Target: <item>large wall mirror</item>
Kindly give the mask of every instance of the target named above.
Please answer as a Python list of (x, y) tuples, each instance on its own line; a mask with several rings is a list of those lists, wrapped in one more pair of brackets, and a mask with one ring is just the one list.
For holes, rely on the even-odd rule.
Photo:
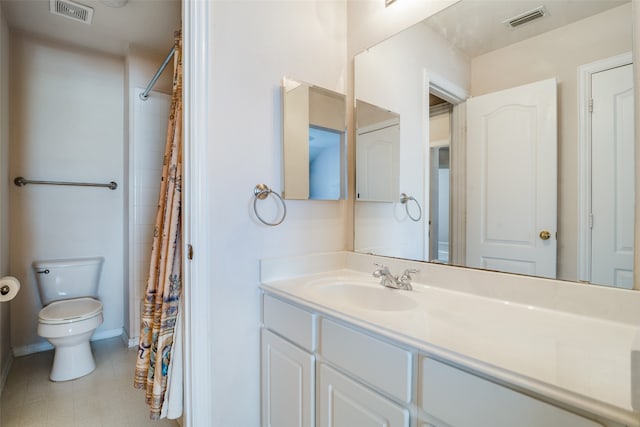
[(346, 198), (346, 107), (344, 95), (318, 86), (285, 77), (282, 83), (283, 133), (283, 155), (284, 187), (283, 194), (286, 199), (337, 200)]
[[(383, 171), (390, 174), (391, 194), (383, 200), (357, 199), (355, 203), (355, 251), (626, 288), (633, 288), (634, 189), (634, 138), (631, 1), (594, 0), (579, 3), (566, 0), (520, 1), (462, 0), (440, 12), (355, 56), (356, 148), (360, 142), (360, 118), (373, 108), (392, 113), (397, 125), (397, 151), (388, 149), (389, 167)], [(360, 173), (362, 154), (356, 152), (356, 176)]]

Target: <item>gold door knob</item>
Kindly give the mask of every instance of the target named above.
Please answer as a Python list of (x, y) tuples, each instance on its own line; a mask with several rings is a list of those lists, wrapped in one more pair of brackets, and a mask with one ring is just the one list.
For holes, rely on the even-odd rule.
[(551, 237), (551, 233), (548, 231), (544, 230), (540, 232), (539, 237), (543, 240), (547, 240)]

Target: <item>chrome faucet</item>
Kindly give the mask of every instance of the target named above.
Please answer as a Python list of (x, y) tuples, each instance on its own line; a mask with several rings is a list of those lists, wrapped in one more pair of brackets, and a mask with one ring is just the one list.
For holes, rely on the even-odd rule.
[(373, 276), (381, 279), (380, 284), (383, 286), (395, 289), (412, 290), (411, 281), (411, 274), (418, 272), (418, 270), (414, 269), (406, 269), (403, 274), (399, 277), (393, 275), (387, 266), (377, 263), (374, 264), (379, 268), (373, 272)]

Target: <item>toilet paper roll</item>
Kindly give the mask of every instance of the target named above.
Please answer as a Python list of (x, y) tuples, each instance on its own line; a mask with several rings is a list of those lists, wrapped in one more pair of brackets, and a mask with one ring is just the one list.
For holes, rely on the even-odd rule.
[(20, 288), (20, 282), (14, 277), (10, 276), (6, 276), (0, 279), (0, 302), (4, 302), (12, 300), (17, 294)]

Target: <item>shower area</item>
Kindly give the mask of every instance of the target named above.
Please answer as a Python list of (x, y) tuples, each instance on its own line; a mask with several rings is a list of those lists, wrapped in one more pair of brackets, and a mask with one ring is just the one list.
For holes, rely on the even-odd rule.
[[(101, 256), (105, 258), (98, 295), (104, 306), (104, 321), (93, 336), (93, 341), (119, 336), (129, 346), (136, 346), (140, 328), (140, 304), (146, 284), (171, 98), (173, 62), (170, 57), (175, 30), (180, 28), (181, 0), (82, 0), (74, 1), (39, 0), (35, 1), (2, 1), (2, 13), (10, 32), (9, 64), (10, 78), (9, 109), (10, 113), (9, 166), (8, 174), (12, 183), (9, 189), (9, 272), (23, 283), (20, 294), (11, 304), (10, 337), (13, 354), (17, 357), (51, 349), (50, 344), (35, 333), (41, 305), (31, 264), (35, 260)], [(67, 185), (12, 185), (15, 177), (36, 181), (95, 183), (117, 183), (117, 188)]]

